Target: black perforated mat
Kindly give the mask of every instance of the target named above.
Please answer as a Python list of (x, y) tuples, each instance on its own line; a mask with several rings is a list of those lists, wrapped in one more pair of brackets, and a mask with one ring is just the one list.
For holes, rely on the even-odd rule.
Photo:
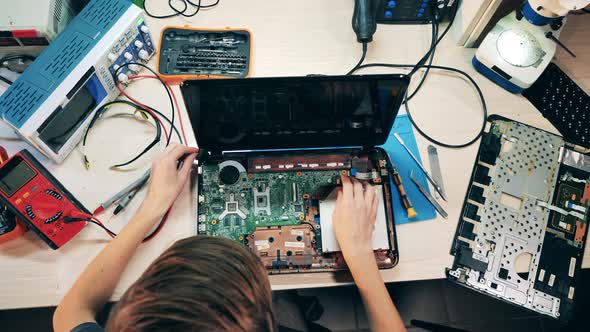
[(590, 148), (590, 97), (554, 63), (551, 63), (538, 80), (528, 89), (522, 93), (560, 132), (568, 142)]

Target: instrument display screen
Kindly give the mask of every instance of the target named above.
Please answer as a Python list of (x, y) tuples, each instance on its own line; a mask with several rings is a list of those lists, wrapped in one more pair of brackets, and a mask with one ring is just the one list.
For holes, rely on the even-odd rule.
[(38, 130), (40, 139), (54, 152), (58, 153), (61, 148), (70, 138), (76, 131), (96, 106), (96, 101), (86, 86), (83, 86), (69, 101), (63, 109), (61, 106), (57, 109), (54, 112)]
[(0, 171), (0, 189), (4, 195), (10, 197), (37, 175), (37, 172), (32, 168), (20, 157), (15, 157), (8, 162)]

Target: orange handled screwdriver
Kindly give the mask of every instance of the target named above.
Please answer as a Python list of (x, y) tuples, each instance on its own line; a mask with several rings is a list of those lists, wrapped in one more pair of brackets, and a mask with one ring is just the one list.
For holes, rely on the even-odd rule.
[(417, 212), (414, 209), (410, 200), (407, 195), (403, 186), (401, 177), (396, 167), (392, 163), (392, 177), (395, 184), (400, 194), (401, 201), (408, 214), (408, 218), (411, 219), (417, 216)]

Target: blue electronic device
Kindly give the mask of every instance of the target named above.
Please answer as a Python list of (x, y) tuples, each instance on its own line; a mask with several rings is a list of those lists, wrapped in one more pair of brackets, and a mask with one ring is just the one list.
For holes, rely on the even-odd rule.
[[(114, 71), (123, 64), (133, 62), (144, 63), (148, 61), (155, 51), (149, 29), (145, 24), (142, 10), (129, 0), (92, 0), (57, 37), (0, 98), (0, 113), (2, 120), (11, 126), (17, 134), (42, 153), (56, 162), (62, 162), (79, 142), (85, 129), (89, 124), (95, 111), (104, 104), (115, 99), (120, 94), (115, 84)], [(124, 81), (133, 73), (139, 71), (139, 65), (129, 65), (118, 72), (118, 81)]]
[(452, 6), (456, 4), (456, 0), (373, 0), (378, 1), (377, 22), (381, 24), (426, 24), (432, 22), (435, 12), (435, 8), (439, 17), (438, 20), (448, 15)]

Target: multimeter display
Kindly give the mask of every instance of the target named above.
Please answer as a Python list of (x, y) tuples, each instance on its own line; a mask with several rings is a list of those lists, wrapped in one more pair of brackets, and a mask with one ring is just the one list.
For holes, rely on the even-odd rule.
[(65, 244), (84, 228), (85, 222), (73, 223), (64, 223), (64, 217), (75, 215), (90, 215), (89, 211), (38, 161), (26, 150), (22, 150), (4, 163), (0, 164), (0, 202), (4, 205), (21, 221), (44, 240), (51, 248), (56, 249)]
[(5, 195), (9, 197), (13, 195), (19, 189), (31, 180), (38, 173), (30, 167), (22, 158), (16, 157), (11, 160), (0, 172), (0, 189)]

